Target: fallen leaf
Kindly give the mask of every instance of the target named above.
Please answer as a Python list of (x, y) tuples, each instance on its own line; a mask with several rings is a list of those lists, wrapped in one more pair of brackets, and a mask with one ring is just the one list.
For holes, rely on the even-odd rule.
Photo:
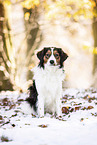
[(87, 110), (93, 109), (95, 107), (91, 106), (89, 106), (88, 105)]
[(13, 141), (7, 138), (9, 137), (1, 136), (1, 137), (1, 142), (8, 142)]
[(93, 116), (97, 117), (97, 113), (91, 113), (92, 115)]
[(81, 123), (84, 119), (85, 118), (81, 118), (80, 122), (81, 120)]
[(76, 111), (80, 109), (82, 107), (81, 106), (75, 107), (74, 111), (75, 110)]
[(62, 113), (68, 114), (69, 113), (69, 109), (66, 107), (62, 107)]
[(86, 107), (82, 107), (81, 110), (86, 110)]
[(3, 120), (3, 118), (0, 114), (0, 120)]
[(43, 125), (38, 125), (38, 127), (45, 128), (49, 127), (47, 126), (49, 125), (41, 124)]

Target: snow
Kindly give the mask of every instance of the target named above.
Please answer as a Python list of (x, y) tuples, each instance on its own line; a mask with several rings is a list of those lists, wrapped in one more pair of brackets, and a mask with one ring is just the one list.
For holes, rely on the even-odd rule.
[[(69, 109), (64, 111), (62, 118), (56, 118), (49, 114), (45, 114), (45, 118), (39, 118), (32, 115), (30, 106), (24, 101), (25, 99), (28, 95), (27, 93), (9, 92), (1, 92), (0, 95), (0, 127), (0, 145), (53, 145), (97, 145), (97, 90), (92, 88), (88, 89), (89, 90), (79, 89), (74, 89), (70, 88), (72, 89), (66, 89), (63, 93), (63, 97), (62, 101), (63, 107)], [(4, 98), (8, 98), (7, 102), (8, 104), (7, 103), (4, 107)], [(4, 141), (2, 141), (2, 137), (8, 138), (8, 142)]]

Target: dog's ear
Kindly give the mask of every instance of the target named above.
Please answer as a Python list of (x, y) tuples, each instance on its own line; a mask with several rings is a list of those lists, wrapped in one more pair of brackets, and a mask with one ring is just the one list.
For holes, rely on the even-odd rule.
[(61, 54), (62, 62), (64, 62), (68, 57), (68, 56), (61, 48)]
[(60, 48), (58, 48), (59, 54), (60, 54), (61, 62), (62, 64), (68, 57), (68, 55)]
[(48, 49), (49, 48), (45, 48), (43, 49), (37, 53), (37, 56), (40, 61), (39, 64), (39, 66), (44, 68), (44, 56)]
[(63, 66), (63, 62), (68, 58), (68, 55), (60, 48), (58, 48), (58, 49), (60, 56), (60, 68), (64, 67)]
[(44, 49), (43, 49), (37, 53), (37, 56), (39, 60), (42, 60), (44, 56)]

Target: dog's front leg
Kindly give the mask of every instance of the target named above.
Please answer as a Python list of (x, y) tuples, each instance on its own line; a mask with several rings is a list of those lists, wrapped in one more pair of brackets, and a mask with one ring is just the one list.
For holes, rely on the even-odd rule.
[(56, 112), (57, 116), (62, 116), (62, 106), (61, 99), (61, 95), (60, 93), (57, 97), (56, 102)]
[(38, 113), (39, 117), (44, 117), (44, 101), (43, 96), (39, 95), (38, 96)]

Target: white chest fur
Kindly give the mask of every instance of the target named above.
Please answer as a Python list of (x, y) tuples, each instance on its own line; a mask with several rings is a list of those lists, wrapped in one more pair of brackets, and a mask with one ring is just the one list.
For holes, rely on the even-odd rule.
[(55, 113), (55, 111), (58, 115), (60, 114), (59, 107), (58, 109), (59, 105), (61, 108), (60, 104), (61, 100), (60, 100), (62, 96), (62, 81), (64, 80), (65, 76), (64, 72), (61, 67), (61, 69), (60, 69), (57, 67), (54, 66), (50, 67), (52, 66), (48, 66), (44, 69), (39, 67), (35, 67), (33, 70), (34, 74), (34, 78), (33, 79), (35, 80), (37, 92), (38, 92), (38, 108), (39, 106), (38, 112), (40, 116), (44, 116), (44, 107), (47, 112), (51, 112)]

